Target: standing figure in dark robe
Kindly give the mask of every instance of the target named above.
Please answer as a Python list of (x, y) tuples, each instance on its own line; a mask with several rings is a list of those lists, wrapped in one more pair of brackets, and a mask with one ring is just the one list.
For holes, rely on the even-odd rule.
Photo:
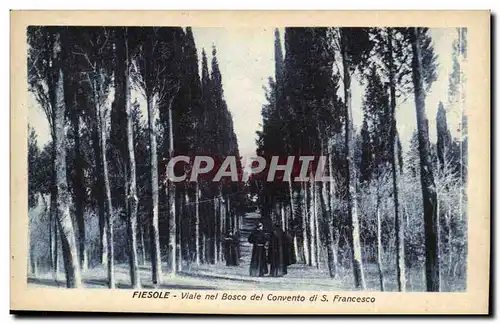
[(239, 265), (239, 252), (238, 254), (239, 246), (239, 238), (230, 230), (223, 238), (224, 252), (225, 254), (226, 266), (235, 266)]
[(237, 250), (236, 250), (238, 261), (238, 265), (240, 264), (241, 250), (241, 239), (240, 232), (235, 230), (234, 235), (235, 242), (237, 242)]
[(285, 245), (284, 243), (285, 237), (284, 233), (279, 224), (275, 224), (273, 230), (270, 241), (269, 248), (270, 276), (275, 277), (281, 277), (285, 274), (284, 271), (286, 266), (285, 263), (285, 253), (284, 249)]
[(259, 223), (256, 229), (251, 232), (248, 238), (249, 243), (253, 244), (252, 252), (252, 256), (250, 266), (250, 276), (259, 277), (264, 276), (268, 272), (266, 260), (266, 252), (265, 248), (266, 242), (266, 236), (263, 230), (263, 224)]
[(285, 231), (284, 234), (283, 250), (284, 252), (284, 260), (283, 273), (287, 275), (287, 267), (297, 262), (296, 257), (296, 255), (293, 242), (293, 238), (291, 234), (287, 231)]

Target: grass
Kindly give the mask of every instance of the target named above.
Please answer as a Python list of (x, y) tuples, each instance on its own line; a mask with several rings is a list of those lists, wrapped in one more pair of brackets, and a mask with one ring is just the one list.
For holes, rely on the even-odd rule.
[[(249, 277), (248, 272), (248, 263), (244, 263), (238, 266), (228, 267), (221, 263), (213, 265), (205, 264), (198, 266), (193, 265), (174, 276), (166, 274), (165, 269), (160, 289), (190, 289), (211, 290), (216, 289), (239, 290), (298, 290), (321, 291), (354, 291), (353, 280), (352, 273), (349, 269), (340, 268), (335, 279), (329, 277), (328, 269), (324, 266), (319, 268), (298, 264), (290, 266), (287, 276), (277, 278), (271, 277)], [(107, 271), (105, 267), (100, 266), (95, 268), (82, 272), (83, 284), (85, 288), (107, 288)], [(28, 277), (28, 285), (33, 286), (39, 286), (59, 288), (65, 288), (64, 274), (60, 272), (56, 279), (53, 274), (46, 273), (33, 277)], [(407, 269), (407, 291), (425, 291), (425, 281), (423, 269)], [(364, 273), (367, 291), (380, 291), (377, 268), (375, 264), (365, 264)], [(116, 287), (122, 289), (131, 289), (130, 280), (127, 264), (118, 264), (115, 269)], [(465, 284), (459, 278), (443, 277), (442, 282), (442, 291), (465, 291)], [(139, 273), (142, 287), (148, 289), (154, 288), (151, 279), (150, 265), (140, 266)], [(385, 270), (384, 277), (385, 291), (390, 292), (397, 292), (397, 285), (395, 271)]]

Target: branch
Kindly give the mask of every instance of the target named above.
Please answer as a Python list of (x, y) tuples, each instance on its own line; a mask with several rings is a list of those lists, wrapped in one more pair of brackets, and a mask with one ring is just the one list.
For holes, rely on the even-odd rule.
[(104, 28), (103, 26), (105, 37), (105, 39), (102, 45), (98, 50), (98, 53), (101, 53), (105, 46), (106, 45), (107, 45), (109, 38), (108, 33), (105, 26)]
[(372, 63), (379, 69), (382, 70), (383, 73), (387, 75), (389, 74), (389, 72), (385, 65), (381, 65), (380, 63), (373, 60), (372, 59)]
[(165, 65), (161, 70), (158, 65), (158, 69), (159, 69), (157, 73), (158, 73), (157, 76), (160, 77), (166, 70), (167, 69)]
[[(402, 61), (403, 63), (400, 65), (398, 69), (395, 73), (395, 75), (399, 75), (400, 72), (403, 67), (404, 66), (405, 66), (406, 61), (408, 57), (408, 53), (406, 53), (405, 56)], [(398, 83), (400, 81), (401, 77), (398, 79)], [(403, 73), (403, 75), (407, 74), (407, 72), (405, 73)]]
[[(410, 70), (406, 70), (406, 71), (400, 74), (399, 74), (398, 79), (396, 84), (398, 84), (402, 81), (403, 77), (404, 77), (410, 74), (411, 72)], [(400, 67), (400, 70), (401, 68), (404, 64), (403, 63)], [(398, 74), (399, 72), (399, 71), (397, 72)]]
[(96, 68), (95, 63), (93, 65), (92, 63), (88, 56), (88, 54), (83, 51), (83, 50), (79, 45), (78, 48), (83, 52), (78, 52), (72, 51), (72, 54), (77, 55), (83, 56), (87, 61), (89, 65), (92, 69), (94, 72)]
[(36, 99), (36, 100), (40, 105), (45, 114), (50, 126), (50, 127), (52, 131), (53, 121), (53, 112), (48, 95), (43, 87), (42, 83), (37, 82), (34, 86), (35, 88), (30, 91), (35, 95)]
[(143, 96), (146, 97), (145, 88), (146, 90), (146, 85), (138, 68), (137, 64), (137, 60), (132, 60), (131, 64), (132, 66), (132, 70), (131, 68), (130, 75), (132, 80), (137, 86), (137, 87)]
[(30, 68), (28, 70), (28, 75), (30, 74), (33, 69), (35, 69), (38, 73), (38, 69), (36, 68), (36, 64), (41, 54), (41, 51), (39, 51), (38, 54), (34, 60), (31, 64)]
[(403, 99), (400, 103), (400, 105), (404, 104), (408, 99), (410, 97), (409, 94), (403, 93), (402, 94), (401, 92), (400, 97), (403, 96)]

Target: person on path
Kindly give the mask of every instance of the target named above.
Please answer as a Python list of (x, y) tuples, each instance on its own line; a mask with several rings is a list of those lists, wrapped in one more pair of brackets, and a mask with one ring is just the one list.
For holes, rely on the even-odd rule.
[(250, 266), (250, 276), (261, 277), (268, 273), (268, 270), (266, 260), (266, 252), (265, 248), (266, 242), (266, 235), (263, 229), (263, 224), (259, 222), (257, 226), (250, 234), (248, 238), (249, 243), (253, 244), (252, 252), (252, 256)]
[(286, 269), (285, 260), (285, 234), (281, 228), (280, 224), (275, 224), (272, 232), (269, 247), (270, 276), (275, 277), (282, 277), (285, 273), (285, 267)]
[(234, 234), (233, 234), (232, 230), (229, 230), (227, 234), (224, 236), (223, 241), (225, 257), (226, 262), (226, 266), (238, 266), (239, 264), (239, 252), (238, 254), (239, 246), (239, 238)]
[(297, 262), (296, 255), (293, 243), (293, 238), (289, 231), (285, 231), (284, 234), (283, 251), (284, 249), (284, 259), (283, 272), (286, 276), (287, 272), (287, 267)]

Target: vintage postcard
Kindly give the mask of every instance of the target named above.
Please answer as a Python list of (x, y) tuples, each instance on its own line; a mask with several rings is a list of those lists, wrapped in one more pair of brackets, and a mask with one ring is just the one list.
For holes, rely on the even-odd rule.
[(490, 13), (486, 11), (313, 11), (309, 12), (249, 11), (11, 11), (11, 310), (228, 314), (483, 314), (489, 313), (490, 208)]

